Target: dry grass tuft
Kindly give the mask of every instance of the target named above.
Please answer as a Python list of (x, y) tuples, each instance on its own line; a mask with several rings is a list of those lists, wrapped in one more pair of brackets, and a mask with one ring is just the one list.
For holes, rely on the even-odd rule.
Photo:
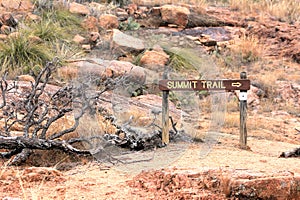
[(256, 37), (252, 36), (247, 36), (245, 35), (235, 42), (235, 43), (231, 48), (233, 54), (239, 55), (242, 60), (243, 63), (252, 62), (257, 60), (263, 56), (263, 49), (259, 42), (259, 41)]
[(260, 10), (263, 10), (267, 8), (267, 12), (276, 17), (282, 20), (284, 20), (290, 22), (299, 21), (300, 17), (299, 18), (300, 8), (300, 1), (298, 0), (277, 0), (273, 1), (269, 0), (263, 0), (262, 3)]
[(225, 51), (217, 52), (216, 55), (216, 60), (218, 63), (218, 65), (223, 66), (226, 70), (228, 74), (228, 71), (235, 72), (240, 72), (246, 69), (242, 69), (241, 67), (246, 66), (255, 65), (257, 62), (262, 60), (264, 55), (264, 51), (263, 46), (255, 36), (250, 36), (244, 35), (240, 38), (235, 40), (229, 47), (223, 50)]
[(253, 1), (245, 0), (230, 0), (229, 2), (229, 6), (234, 10), (238, 10), (242, 12), (252, 12), (254, 8), (254, 3)]
[(299, 18), (300, 8), (300, 1), (298, 0), (258, 0), (260, 1), (254, 0), (230, 0), (229, 2), (229, 6), (234, 10), (239, 10), (240, 12), (247, 13), (255, 12), (266, 13), (276, 17), (281, 20), (286, 20), (284, 21), (292, 22), (299, 21), (300, 17)]
[(235, 128), (239, 127), (240, 120), (239, 116), (239, 112), (235, 112), (233, 113), (227, 113), (226, 115), (225, 122), (223, 127), (226, 128)]
[(132, 3), (136, 3), (138, 5), (145, 5), (150, 6), (161, 5), (172, 4), (177, 5), (181, 5), (198, 8), (203, 8), (207, 7), (208, 4), (206, 0), (132, 0)]

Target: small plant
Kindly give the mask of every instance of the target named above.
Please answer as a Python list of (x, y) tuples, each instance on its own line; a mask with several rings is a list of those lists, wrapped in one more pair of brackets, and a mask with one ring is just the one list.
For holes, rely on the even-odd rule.
[(122, 22), (120, 23), (119, 28), (120, 30), (129, 31), (138, 30), (140, 28), (140, 24), (136, 22), (133, 18), (134, 17), (129, 17), (127, 20), (127, 22)]

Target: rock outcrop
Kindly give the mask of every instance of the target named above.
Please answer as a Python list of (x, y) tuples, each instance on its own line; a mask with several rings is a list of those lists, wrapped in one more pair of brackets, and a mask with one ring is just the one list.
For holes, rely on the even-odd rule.
[(165, 197), (175, 199), (195, 199), (200, 197), (204, 199), (297, 199), (300, 197), (300, 193), (298, 189), (298, 184), (300, 180), (299, 174), (295, 174), (288, 172), (270, 173), (256, 172), (245, 170), (216, 170), (212, 169), (208, 170), (203, 170), (199, 172), (195, 172), (195, 170), (167, 169), (148, 172), (142, 172), (132, 180), (126, 182), (132, 187), (139, 188), (139, 192), (149, 192), (163, 198)]

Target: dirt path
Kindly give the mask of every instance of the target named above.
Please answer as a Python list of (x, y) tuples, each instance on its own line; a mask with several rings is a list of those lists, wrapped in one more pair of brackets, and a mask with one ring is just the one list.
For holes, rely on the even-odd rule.
[[(240, 174), (256, 174), (256, 176), (273, 176), (274, 174), (287, 173), (300, 174), (300, 159), (296, 158), (283, 159), (277, 157), (284, 149), (288, 150), (297, 147), (297, 145), (287, 143), (271, 141), (249, 137), (249, 146), (252, 150), (241, 150), (237, 147), (238, 141), (238, 137), (230, 134), (222, 134), (218, 142), (207, 156), (200, 158), (201, 151), (204, 147), (204, 143), (190, 144), (178, 144), (162, 149), (156, 150), (153, 160), (145, 162), (113, 166), (91, 162), (84, 165), (80, 165), (66, 172), (61, 172), (51, 168), (37, 168), (35, 167), (23, 169), (13, 168), (8, 167), (2, 168), (0, 176), (0, 199), (7, 197), (13, 197), (23, 199), (133, 199), (153, 199), (160, 195), (161, 199), (168, 199), (160, 189), (154, 191), (149, 188), (153, 181), (158, 181), (162, 175), (155, 175), (158, 173), (178, 173), (188, 177), (192, 174), (199, 174), (214, 171), (215, 176), (219, 175), (220, 170), (223, 172), (236, 171)], [(216, 197), (225, 198), (223, 191), (210, 189), (202, 190), (202, 196), (207, 198)], [(170, 196), (177, 194), (174, 198), (180, 194), (185, 195), (194, 193), (179, 190), (179, 194), (170, 192)], [(200, 191), (199, 186), (194, 186), (191, 181), (192, 186), (198, 194)], [(142, 182), (139, 180), (145, 180), (143, 187), (135, 184)], [(141, 158), (141, 155), (132, 155), (133, 159)], [(183, 196), (185, 198), (195, 198), (192, 196)], [(149, 181), (148, 187), (146, 181)], [(150, 156), (145, 154), (145, 157)]]

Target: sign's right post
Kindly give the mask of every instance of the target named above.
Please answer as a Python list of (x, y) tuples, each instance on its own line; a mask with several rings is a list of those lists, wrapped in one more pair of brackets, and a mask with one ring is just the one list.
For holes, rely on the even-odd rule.
[[(246, 125), (247, 111), (247, 90), (240, 90), (239, 98), (240, 106), (240, 148), (245, 149), (247, 149), (247, 129)], [(246, 72), (241, 72), (240, 74), (240, 78), (243, 79), (247, 79), (247, 75)]]

